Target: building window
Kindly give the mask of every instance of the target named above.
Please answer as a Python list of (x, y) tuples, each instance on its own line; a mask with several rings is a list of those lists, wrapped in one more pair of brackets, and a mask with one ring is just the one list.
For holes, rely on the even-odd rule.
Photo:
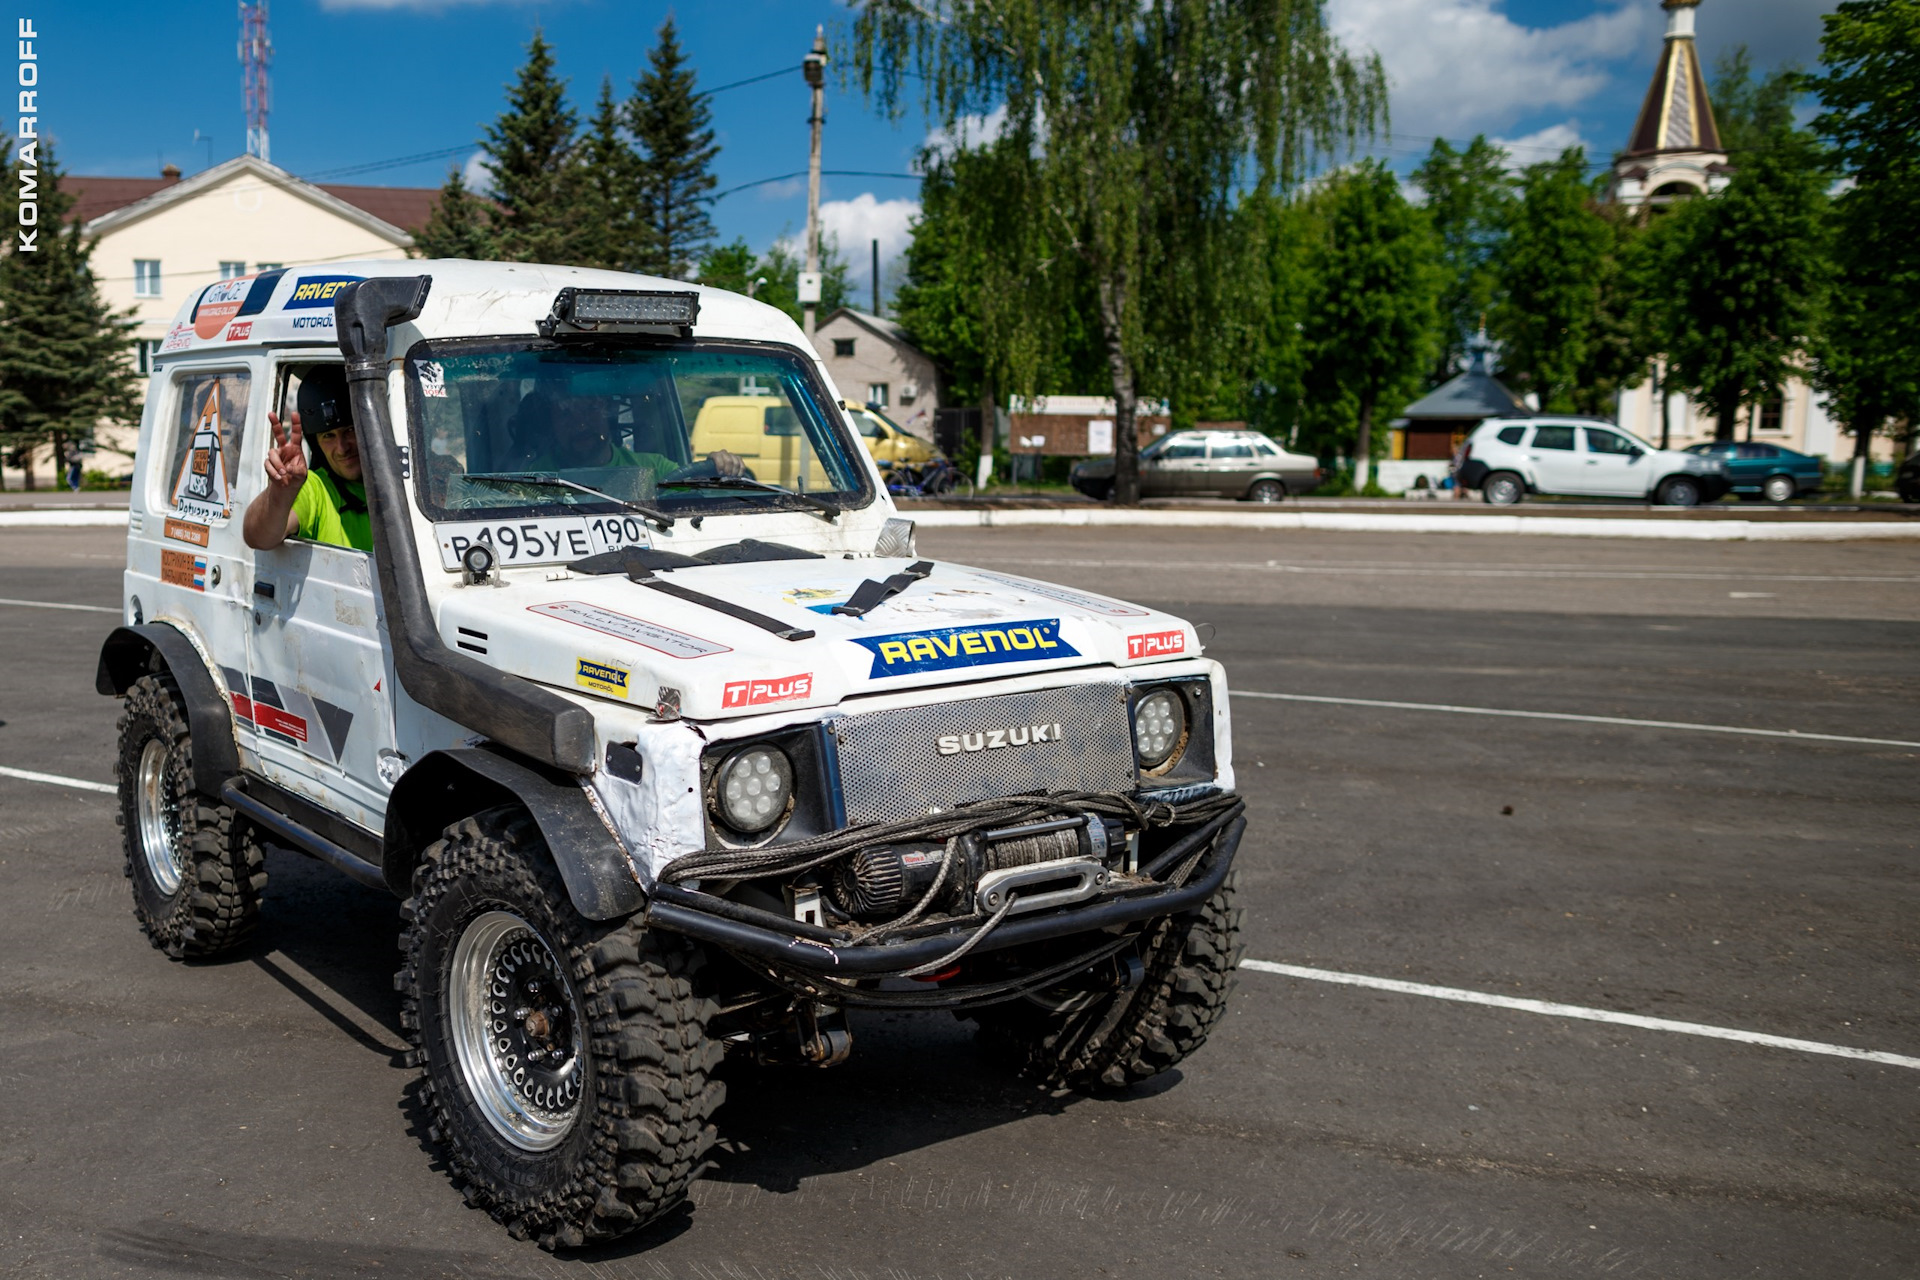
[(1784, 408), (1784, 397), (1777, 397), (1763, 403), (1758, 410), (1758, 428), (1761, 433), (1779, 433), (1785, 429)]
[(833, 340), (834, 357), (852, 357), (855, 352), (855, 340), (851, 338), (837, 338)]
[(868, 386), (867, 403), (884, 408), (889, 404), (889, 383), (873, 383)]
[(256, 264), (255, 271), (261, 273), (283, 269), (284, 264), (277, 262), (261, 262)]
[(246, 267), (244, 261), (221, 261), (219, 270), (220, 278), (224, 280), (242, 277), (246, 274)]
[(143, 375), (150, 375), (156, 366), (161, 344), (160, 339), (141, 339), (136, 341), (136, 361), (138, 372)]
[(159, 260), (134, 260), (135, 297), (157, 298), (161, 296), (161, 264)]

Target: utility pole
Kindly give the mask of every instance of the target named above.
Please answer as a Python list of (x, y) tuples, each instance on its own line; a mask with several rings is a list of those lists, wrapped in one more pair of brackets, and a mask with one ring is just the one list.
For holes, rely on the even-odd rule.
[(827, 56), (823, 25), (816, 28), (816, 36), (810, 51), (803, 61), (803, 71), (811, 93), (809, 171), (805, 269), (798, 281), (798, 295), (803, 307), (803, 329), (810, 342), (815, 334), (817, 308), (821, 298), (819, 203), (820, 195), (822, 127), (824, 122), (824, 72)]
[(872, 313), (876, 316), (880, 316), (880, 268), (879, 245), (878, 239), (871, 239), (871, 277)]

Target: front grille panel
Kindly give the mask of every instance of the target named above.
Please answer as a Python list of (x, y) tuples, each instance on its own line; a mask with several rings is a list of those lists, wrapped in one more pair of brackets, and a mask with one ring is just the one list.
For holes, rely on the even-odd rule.
[[(848, 821), (855, 824), (912, 818), (972, 801), (1042, 790), (1123, 793), (1134, 788), (1135, 769), (1124, 687), (1117, 683), (1099, 683), (851, 715), (834, 723)], [(1047, 725), (1048, 741), (988, 748), (994, 733), (1031, 737), (1034, 725)], [(952, 735), (982, 748), (943, 756), (938, 749), (940, 737)], [(1051, 734), (1055, 724), (1062, 730), (1058, 741)]]

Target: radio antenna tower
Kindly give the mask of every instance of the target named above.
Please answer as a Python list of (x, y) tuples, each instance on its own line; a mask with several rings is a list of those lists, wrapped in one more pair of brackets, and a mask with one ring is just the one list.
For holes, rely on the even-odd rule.
[(244, 69), (247, 154), (269, 161), (268, 115), (271, 100), (269, 73), (273, 50), (268, 33), (268, 0), (239, 0), (240, 28), (239, 57)]

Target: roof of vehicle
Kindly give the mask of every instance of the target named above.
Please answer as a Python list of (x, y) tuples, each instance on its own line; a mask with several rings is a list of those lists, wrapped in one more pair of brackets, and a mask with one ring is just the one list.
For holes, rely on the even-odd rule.
[(577, 267), (442, 259), (434, 260), (362, 260), (314, 264), (259, 273), (211, 284), (183, 305), (161, 346), (161, 356), (247, 345), (335, 344), (333, 307), (336, 295), (347, 285), (366, 278), (430, 275), (434, 281), (425, 307), (396, 344), (397, 351), (421, 337), (531, 335), (550, 311), (555, 296), (562, 287), (696, 292), (701, 302), (694, 337), (775, 342), (810, 350), (798, 326), (783, 311), (737, 293), (663, 278)]

